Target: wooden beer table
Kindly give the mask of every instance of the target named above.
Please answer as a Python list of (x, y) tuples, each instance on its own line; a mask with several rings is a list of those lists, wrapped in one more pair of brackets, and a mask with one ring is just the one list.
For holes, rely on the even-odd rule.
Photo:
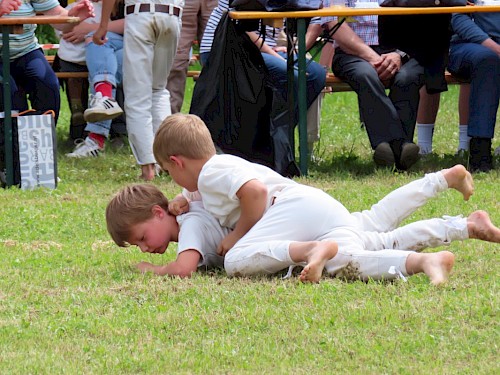
[[(260, 11), (230, 11), (229, 16), (236, 20), (247, 20), (258, 19), (271, 21), (278, 20), (275, 25), (282, 25), (285, 18), (288, 24), (293, 26), (287, 29), (288, 39), (288, 82), (293, 84), (288, 85), (289, 98), (295, 98), (293, 87), (294, 74), (293, 55), (294, 46), (291, 46), (292, 32), (296, 29), (298, 46), (297, 50), (298, 70), (298, 101), (299, 121), (298, 125), (299, 135), (299, 166), (303, 175), (307, 175), (308, 167), (307, 120), (306, 81), (306, 48), (305, 44), (306, 20), (315, 17), (337, 16), (339, 23), (344, 22), (348, 17), (372, 15), (404, 15), (466, 13), (487, 12), (500, 12), (500, 5), (445, 7), (384, 7), (362, 8), (353, 8), (342, 6), (333, 6), (317, 10), (305, 11), (272, 12)], [(289, 100), (291, 114), (294, 110), (295, 100)]]

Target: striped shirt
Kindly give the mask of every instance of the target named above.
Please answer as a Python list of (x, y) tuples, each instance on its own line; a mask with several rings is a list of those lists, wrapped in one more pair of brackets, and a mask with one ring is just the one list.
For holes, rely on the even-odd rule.
[[(354, 32), (368, 45), (379, 45), (378, 36), (378, 16), (372, 15), (367, 16), (359, 16), (351, 17), (355, 19), (355, 22), (350, 22), (349, 25)], [(345, 0), (345, 7), (355, 7), (356, 0)], [(322, 25), (338, 17), (322, 17)], [(324, 7), (330, 6), (330, 0), (324, 0)], [(364, 2), (376, 2), (380, 3), (382, 1), (374, 0), (364, 0)], [(334, 34), (333, 38), (336, 36)]]
[[(218, 5), (214, 8), (208, 21), (203, 36), (202, 40), (200, 44), (200, 53), (210, 52), (214, 38), (215, 31), (222, 17), (225, 12), (229, 11), (229, 0), (219, 0)], [(283, 28), (274, 28), (270, 26), (266, 26), (266, 30), (265, 43), (272, 48), (277, 45), (277, 39), (279, 35)], [(319, 24), (322, 20), (319, 18), (315, 18), (310, 22)], [(255, 32), (260, 33), (260, 30)]]
[[(10, 42), (9, 46), (10, 50), (10, 59), (11, 61), (20, 57), (40, 47), (35, 34), (36, 24), (23, 24), (23, 34), (10, 34), (9, 37)], [(35, 16), (36, 13), (50, 10), (60, 5), (58, 0), (24, 0), (18, 10), (14, 11), (7, 15), (2, 16), (4, 17), (30, 17)], [(0, 41), (0, 48), (3, 47), (1, 39)]]

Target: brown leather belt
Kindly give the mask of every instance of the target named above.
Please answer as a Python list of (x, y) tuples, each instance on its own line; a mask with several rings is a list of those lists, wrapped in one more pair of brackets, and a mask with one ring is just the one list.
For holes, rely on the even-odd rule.
[[(155, 4), (154, 7), (154, 11), (164, 13), (171, 14), (175, 16), (179, 17), (182, 11), (182, 8), (173, 5), (167, 4)], [(138, 13), (139, 12), (150, 12), (150, 4), (148, 3), (143, 3), (139, 5)], [(126, 16), (135, 12), (135, 5), (130, 5), (126, 7), (126, 12), (125, 10)]]

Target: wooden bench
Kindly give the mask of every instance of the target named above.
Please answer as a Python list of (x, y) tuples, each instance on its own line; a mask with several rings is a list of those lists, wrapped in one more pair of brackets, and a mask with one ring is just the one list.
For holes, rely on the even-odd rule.
[[(324, 92), (346, 92), (353, 91), (349, 84), (344, 81), (340, 78), (336, 77), (333, 73), (328, 73), (327, 75), (325, 88)], [(459, 84), (464, 83), (452, 75), (448, 72), (445, 72), (445, 77), (447, 84), (451, 85), (455, 84)]]
[[(337, 77), (332, 73), (327, 73), (326, 83), (324, 91), (325, 93), (342, 92), (348, 92), (353, 91), (349, 84)], [(56, 76), (63, 79), (72, 78), (88, 78), (88, 72), (56, 72)], [(445, 76), (446, 82), (450, 85), (463, 83), (446, 71)], [(200, 71), (196, 70), (189, 70), (187, 73), (187, 77), (196, 81), (200, 75)], [(57, 50), (60, 46), (57, 44), (45, 44), (41, 46), (44, 51), (53, 50)], [(46, 58), (49, 63), (52, 64), (55, 56), (46, 54)], [(197, 60), (199, 60), (197, 54), (192, 56)]]
[[(55, 72), (55, 73), (57, 77), (62, 79), (75, 78), (88, 78), (88, 72)], [(41, 47), (44, 52), (47, 51), (57, 51), (59, 48), (59, 44), (42, 44)], [(53, 55), (45, 54), (45, 58), (49, 63), (52, 67), (55, 57), (55, 55)]]

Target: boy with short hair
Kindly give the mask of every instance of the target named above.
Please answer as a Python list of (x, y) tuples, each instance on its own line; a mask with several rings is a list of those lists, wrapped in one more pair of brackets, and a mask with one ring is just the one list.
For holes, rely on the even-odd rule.
[[(366, 277), (391, 278), (390, 267), (386, 267), (389, 263), (396, 264), (403, 274), (425, 272), (433, 284), (440, 284), (446, 281), (454, 263), (454, 254), (445, 251), (434, 254), (417, 254), (394, 250), (378, 251), (370, 256), (377, 258), (389, 251), (387, 261), (368, 265), (365, 270), (360, 264), (365, 251), (376, 247), (375, 241), (360, 230), (360, 221), (336, 200), (321, 190), (300, 184), (284, 177), (264, 166), (252, 163), (232, 155), (217, 155), (208, 129), (199, 117), (192, 115), (175, 114), (165, 119), (157, 132), (153, 146), (155, 157), (161, 167), (169, 172), (175, 182), (188, 190), (183, 192), (188, 199), (192, 193), (198, 191), (202, 198), (205, 208), (218, 219), (220, 224), (234, 229), (222, 240), (217, 252), (225, 256), (224, 267), (229, 275), (251, 275), (261, 273), (275, 273), (291, 265), (289, 250), (294, 241), (324, 240), (335, 239), (339, 246), (339, 253), (349, 262), (356, 258), (360, 274)], [(302, 277), (317, 283), (322, 273), (313, 268), (314, 275), (307, 277), (310, 268), (305, 267)], [(334, 258), (325, 263), (327, 272), (334, 275), (338, 270)], [(486, 225), (494, 238), (494, 242), (500, 242), (500, 230), (492, 225)], [(389, 227), (391, 218), (380, 217)], [(461, 223), (462, 231), (467, 233), (467, 225)], [(296, 217), (290, 218), (292, 212), (298, 213)]]

